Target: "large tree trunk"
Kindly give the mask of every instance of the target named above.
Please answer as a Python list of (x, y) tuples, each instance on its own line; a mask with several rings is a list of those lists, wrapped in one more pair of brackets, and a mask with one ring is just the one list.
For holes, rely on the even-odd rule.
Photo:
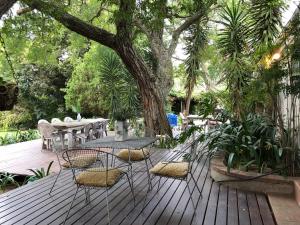
[(147, 133), (152, 135), (157, 134), (167, 134), (172, 136), (172, 132), (169, 125), (164, 108), (164, 98), (159, 90), (158, 84), (156, 81), (156, 77), (147, 66), (143, 60), (135, 50), (131, 43), (126, 42), (126, 43), (120, 41), (116, 49), (116, 51), (119, 55), (123, 61), (130, 73), (134, 76), (137, 81), (138, 86), (142, 101), (145, 122), (145, 126), (150, 129), (148, 130), (153, 132)]
[(162, 53), (157, 56), (156, 56), (158, 64), (157, 68), (155, 72), (156, 82), (156, 86), (157, 86), (160, 93), (161, 97), (164, 101), (166, 101), (169, 94), (174, 83), (173, 76), (173, 67), (171, 58), (167, 53), (167, 52), (162, 51), (160, 52)]

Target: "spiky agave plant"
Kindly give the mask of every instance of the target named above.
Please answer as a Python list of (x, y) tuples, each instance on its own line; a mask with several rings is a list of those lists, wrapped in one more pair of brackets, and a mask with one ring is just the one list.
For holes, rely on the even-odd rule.
[(240, 120), (242, 115), (241, 103), (242, 99), (242, 88), (247, 82), (249, 78), (249, 62), (247, 58), (248, 36), (249, 34), (247, 25), (249, 18), (247, 15), (247, 10), (242, 6), (242, 2), (233, 0), (232, 2), (224, 6), (221, 11), (220, 16), (221, 20), (219, 22), (222, 27), (218, 36), (218, 44), (221, 53), (225, 59), (225, 71), (227, 75), (227, 85), (230, 91), (232, 92), (233, 108), (234, 113), (237, 120)]

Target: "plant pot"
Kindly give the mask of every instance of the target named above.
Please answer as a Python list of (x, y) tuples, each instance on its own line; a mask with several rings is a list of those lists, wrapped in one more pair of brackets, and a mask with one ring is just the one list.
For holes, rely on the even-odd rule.
[(127, 140), (128, 136), (128, 125), (127, 121), (115, 121), (115, 141), (122, 141)]
[(81, 117), (82, 118), (80, 114), (81, 113), (77, 113), (77, 120), (78, 122), (81, 121)]
[(17, 102), (18, 90), (18, 86), (15, 84), (0, 84), (0, 100), (1, 98), (0, 105), (0, 111), (11, 110), (16, 103)]

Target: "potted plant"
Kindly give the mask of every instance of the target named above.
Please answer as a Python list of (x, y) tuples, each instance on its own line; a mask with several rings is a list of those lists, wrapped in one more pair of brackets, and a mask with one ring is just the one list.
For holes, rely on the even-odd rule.
[(128, 139), (128, 127), (129, 127), (127, 119), (126, 119), (122, 117), (116, 117), (115, 124), (114, 123), (115, 137), (115, 141), (123, 141)]
[(123, 141), (127, 139), (128, 139), (128, 129), (129, 125), (128, 121), (136, 117), (136, 106), (133, 104), (128, 104), (128, 99), (130, 99), (129, 96), (125, 95), (122, 97), (118, 95), (113, 95), (111, 101), (111, 118), (114, 123), (115, 136), (115, 140), (118, 141)]
[(0, 111), (11, 110), (16, 103), (17, 102), (18, 90), (18, 86), (14, 83), (7, 81), (5, 81), (1, 76), (0, 78), (0, 99), (1, 97), (0, 106)]

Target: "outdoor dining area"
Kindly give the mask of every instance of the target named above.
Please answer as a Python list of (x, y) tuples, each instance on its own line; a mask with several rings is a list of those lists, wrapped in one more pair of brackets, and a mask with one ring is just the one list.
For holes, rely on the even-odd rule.
[(75, 120), (70, 117), (65, 117), (63, 121), (58, 118), (52, 118), (51, 123), (46, 120), (42, 119), (38, 121), (38, 125), (37, 126), (42, 138), (43, 144), (42, 149), (50, 149), (53, 142), (53, 138), (55, 135), (59, 137), (63, 148), (65, 148), (65, 140), (67, 143), (67, 148), (71, 148), (75, 146), (77, 142), (83, 143), (87, 141), (103, 137), (105, 134), (107, 137), (107, 127), (109, 119), (97, 118), (88, 119), (82, 118), (84, 119)]

